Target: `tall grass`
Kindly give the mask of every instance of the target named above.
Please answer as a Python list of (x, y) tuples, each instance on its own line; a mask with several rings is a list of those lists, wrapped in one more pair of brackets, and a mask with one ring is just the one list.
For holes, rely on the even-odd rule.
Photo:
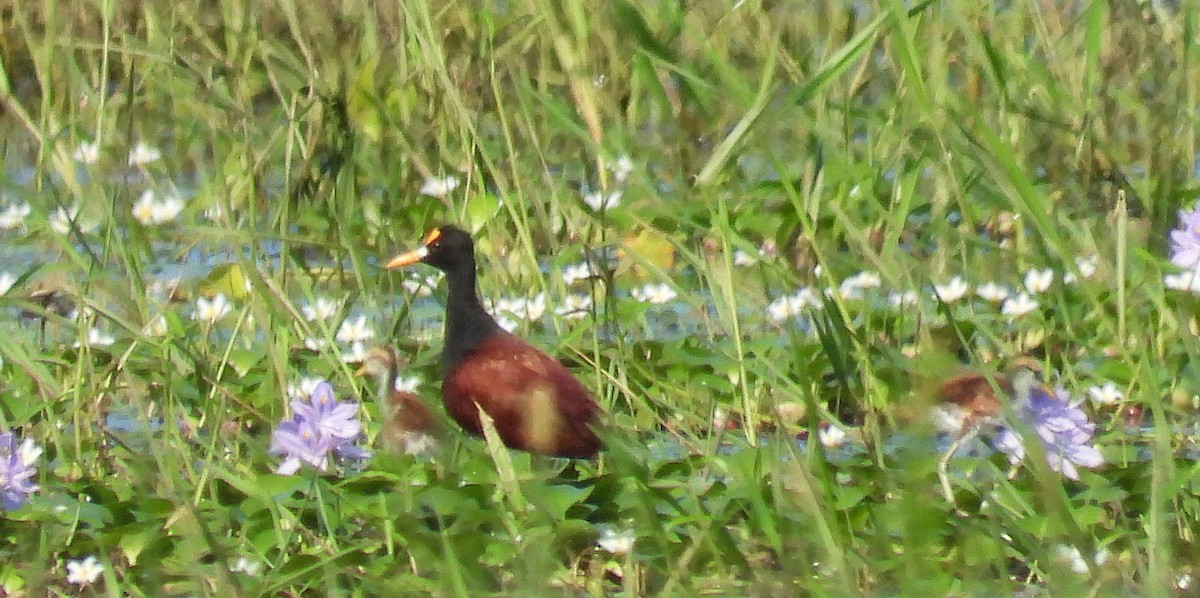
[[(1198, 560), (1196, 462), (1187, 437), (1196, 406), (1196, 299), (1163, 290), (1165, 234), (1196, 190), (1196, 3), (1017, 2), (994, 6), (931, 2), (597, 2), (191, 3), (73, 1), (0, 4), (7, 199), (28, 201), (34, 213), (4, 240), (37, 256), (0, 261), (19, 281), (0, 301), (13, 314), (0, 347), (0, 425), (46, 447), (30, 504), (0, 517), (0, 585), (7, 594), (67, 592), (65, 561), (95, 554), (107, 569), (93, 589), (110, 595), (431, 594), (975, 595), (1031, 591), (1055, 596), (1177, 593)], [(378, 453), (365, 465), (329, 474), (273, 475), (269, 431), (287, 412), (287, 388), (303, 375), (328, 377), (343, 396), (369, 398), (334, 338), (342, 318), (366, 314), (382, 342), (398, 344), (429, 405), (438, 405), (437, 301), (416, 297), (376, 264), (444, 220), (476, 233), (485, 298), (548, 293), (552, 310), (572, 290), (595, 300), (587, 317), (521, 323), (520, 333), (568, 362), (609, 412), (609, 449), (598, 462), (565, 465), (458, 436), (432, 460)], [(1055, 366), (1074, 395), (1109, 379), (1148, 414), (1146, 434), (1128, 435), (1114, 407), (1090, 406), (1109, 465), (1070, 483), (1035, 465), (1008, 481), (999, 458), (962, 457), (953, 463), (966, 517), (958, 516), (937, 494), (931, 432), (920, 417), (937, 377), (1027, 351)], [(987, 301), (937, 302), (928, 289), (955, 276), (1016, 286), (1031, 267), (1078, 273), (1077, 256), (1096, 256), (1097, 276), (1041, 294), (1037, 312), (1009, 319)], [(60, 290), (117, 339), (113, 346), (74, 346), (91, 328), (25, 298), (38, 288)], [(178, 222), (142, 227), (129, 212), (145, 188), (188, 197)], [(785, 323), (768, 319), (767, 304), (803, 286), (816, 288), (821, 306)], [(793, 441), (828, 424), (857, 429), (856, 450)], [(236, 309), (213, 326), (191, 319), (195, 300), (221, 292)], [(883, 281), (864, 298), (823, 291), (866, 269)], [(593, 279), (567, 287), (559, 269), (612, 251)], [(630, 289), (665, 280), (680, 296), (664, 306), (634, 301)], [(336, 318), (307, 322), (297, 307), (323, 295), (343, 300)], [(162, 149), (163, 159), (131, 168), (124, 157), (140, 141)], [(427, 179), (452, 174), (462, 185), (442, 198), (418, 192)], [(620, 205), (594, 211), (581, 200), (586, 191), (622, 192)], [(173, 302), (149, 287), (171, 280), (175, 263), (190, 264)], [(596, 545), (607, 529), (634, 535), (628, 555)], [(50, 230), (57, 209), (82, 207), (67, 235)], [(922, 295), (917, 307), (890, 308), (887, 293), (912, 289)], [(100, 145), (99, 161), (84, 165), (72, 155), (82, 141)], [(1061, 553), (1077, 547), (1091, 567), (1080, 574)], [(378, 428), (372, 401), (363, 400), (369, 440)], [(635, 164), (626, 181), (613, 175), (621, 155)], [(712, 425), (718, 411), (740, 424), (735, 431)], [(780, 405), (801, 406), (800, 419), (780, 416)], [(736, 265), (735, 250), (754, 256), (754, 265)], [(145, 329), (161, 313), (165, 335)]]

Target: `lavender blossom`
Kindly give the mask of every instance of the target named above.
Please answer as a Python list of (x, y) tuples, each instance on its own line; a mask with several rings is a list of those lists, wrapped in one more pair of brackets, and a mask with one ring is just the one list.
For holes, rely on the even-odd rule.
[[(1015, 406), (1016, 415), (1031, 428), (1042, 442), (1047, 462), (1051, 469), (1074, 481), (1079, 479), (1078, 466), (1093, 468), (1104, 464), (1104, 457), (1091, 442), (1096, 427), (1078, 406), (1072, 403), (1069, 393), (1059, 387), (1052, 396), (1042, 386), (1034, 386), (1028, 400)], [(1026, 455), (1020, 434), (1010, 428), (1004, 427), (995, 441), (996, 449), (1006, 454), (1012, 464), (1019, 463)]]
[(367, 453), (353, 444), (361, 432), (361, 424), (356, 418), (358, 407), (357, 403), (336, 401), (332, 386), (323, 380), (314, 389), (309, 399), (296, 399), (290, 402), (293, 413), (292, 417), (281, 422), (273, 433), (270, 453), (285, 456), (275, 472), (282, 475), (291, 475), (298, 471), (303, 463), (307, 463), (322, 471), (327, 471), (330, 452), (336, 452), (344, 458), (363, 458)]
[(43, 450), (28, 439), (19, 445), (14, 434), (10, 432), (0, 433), (0, 507), (9, 511), (18, 510), (39, 487), (30, 481), (36, 474), (35, 462)]
[(1170, 232), (1170, 242), (1171, 262), (1178, 266), (1191, 270), (1200, 269), (1200, 203), (1194, 211), (1183, 210), (1179, 211), (1180, 227)]

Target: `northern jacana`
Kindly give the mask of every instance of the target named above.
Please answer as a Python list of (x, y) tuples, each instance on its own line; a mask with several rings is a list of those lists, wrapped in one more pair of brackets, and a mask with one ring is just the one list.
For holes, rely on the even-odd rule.
[(431, 453), (437, 447), (437, 424), (429, 410), (414, 393), (395, 389), (398, 369), (398, 360), (394, 350), (387, 346), (378, 346), (370, 350), (357, 374), (374, 376), (378, 382), (378, 392), (377, 399), (382, 420), (380, 439), (386, 449), (414, 455)]
[(472, 434), (483, 436), (480, 409), (490, 417), (502, 441), (509, 447), (534, 453), (573, 458), (593, 457), (603, 446), (594, 429), (602, 412), (582, 384), (558, 361), (527, 342), (504, 330), (483, 307), (476, 287), (476, 261), (473, 242), (468, 233), (456, 227), (448, 225), (432, 229), (423, 239), (421, 247), (393, 258), (384, 267), (394, 269), (422, 262), (445, 272), (449, 287), (446, 309), (445, 340), (442, 357), (444, 403), (450, 416)]
[(954, 439), (939, 460), (937, 470), (944, 495), (950, 504), (955, 504), (954, 498), (948, 475), (949, 464), (957, 450), (977, 436), (985, 426), (999, 424), (1005, 403), (996, 393), (998, 389), (1012, 406), (1028, 402), (1033, 392), (1039, 389), (1053, 398), (1054, 394), (1040, 383), (1042, 367), (1036, 360), (1026, 357), (1017, 357), (1010, 363), (1005, 376), (991, 376), (979, 373), (969, 373), (956, 376), (940, 384), (937, 389), (935, 411), (937, 427), (952, 434)]

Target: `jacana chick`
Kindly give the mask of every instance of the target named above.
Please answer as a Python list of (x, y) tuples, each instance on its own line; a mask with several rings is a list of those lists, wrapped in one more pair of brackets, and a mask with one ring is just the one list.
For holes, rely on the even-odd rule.
[(1054, 397), (1052, 392), (1040, 385), (1042, 367), (1037, 361), (1027, 357), (1013, 358), (1004, 377), (990, 376), (979, 373), (969, 373), (956, 376), (939, 385), (936, 392), (935, 423), (941, 429), (954, 435), (954, 439), (938, 461), (937, 471), (945, 498), (951, 505), (955, 502), (948, 475), (949, 464), (957, 450), (977, 436), (984, 427), (999, 425), (1004, 406), (1002, 400), (996, 393), (997, 389), (1006, 397), (1010, 405), (1026, 404), (1037, 387)]
[(393, 258), (384, 267), (394, 269), (422, 262), (445, 272), (448, 285), (444, 346), (442, 354), (443, 400), (449, 415), (473, 435), (483, 436), (480, 408), (490, 417), (502, 441), (511, 448), (560, 457), (585, 458), (594, 456), (603, 446), (595, 430), (602, 412), (583, 385), (558, 361), (527, 342), (504, 330), (484, 308), (477, 291), (474, 244), (468, 233), (459, 228), (447, 225), (432, 229), (423, 239), (421, 247)]
[(374, 376), (378, 383), (377, 401), (382, 420), (380, 438), (385, 449), (414, 455), (432, 453), (437, 447), (437, 423), (429, 410), (414, 393), (395, 389), (398, 372), (398, 360), (395, 351), (390, 346), (377, 346), (368, 352), (357, 374)]

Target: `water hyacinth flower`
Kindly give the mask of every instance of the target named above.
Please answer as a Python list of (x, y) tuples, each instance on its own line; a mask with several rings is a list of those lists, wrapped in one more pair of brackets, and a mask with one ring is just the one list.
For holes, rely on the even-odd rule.
[(192, 316), (194, 320), (204, 322), (211, 325), (228, 315), (232, 310), (232, 306), (224, 293), (218, 293), (210, 298), (201, 297), (197, 299), (195, 309)]
[(1182, 210), (1178, 211), (1180, 226), (1170, 232), (1170, 261), (1179, 267), (1192, 271), (1200, 270), (1200, 202), (1195, 210)]
[(365, 315), (360, 315), (355, 318), (344, 320), (340, 326), (335, 337), (338, 342), (345, 343), (362, 343), (370, 340), (375, 337), (375, 333), (368, 323)]
[(30, 439), (26, 439), (18, 445), (16, 437), (12, 432), (0, 433), (0, 507), (8, 511), (15, 511), (25, 504), (31, 494), (38, 490), (38, 486), (31, 481), (36, 474), (36, 463), (42, 452), (41, 448)]
[(424, 195), (441, 198), (449, 194), (459, 187), (460, 181), (456, 176), (450, 175), (443, 177), (433, 177), (426, 179), (421, 187), (419, 192)]
[(616, 190), (606, 194), (602, 191), (596, 191), (588, 192), (583, 195), (583, 201), (587, 205), (594, 211), (601, 211), (607, 209), (612, 209), (620, 206), (622, 197), (622, 191)]
[(341, 301), (328, 299), (324, 297), (317, 297), (314, 302), (301, 306), (300, 310), (303, 318), (309, 322), (320, 320), (322, 321), (327, 320), (333, 317), (341, 307)]
[(986, 301), (994, 303), (1001, 303), (1007, 299), (1010, 295), (1009, 290), (1003, 286), (993, 282), (989, 282), (976, 288), (976, 294)]
[(17, 277), (8, 272), (0, 272), (0, 296), (5, 295), (15, 284), (17, 280)]
[(293, 475), (306, 463), (322, 471), (327, 471), (331, 452), (347, 458), (362, 458), (367, 454), (353, 444), (363, 429), (356, 416), (360, 405), (353, 402), (336, 400), (332, 386), (328, 382), (322, 381), (317, 384), (308, 400), (294, 398), (290, 403), (293, 414), (291, 418), (281, 421), (272, 435), (270, 453), (285, 457), (275, 471), (281, 475)]
[(954, 276), (946, 284), (934, 285), (934, 292), (940, 300), (945, 303), (953, 303), (965, 297), (969, 291), (969, 285), (959, 276)]
[(1032, 269), (1027, 272), (1024, 278), (1024, 285), (1027, 291), (1031, 294), (1039, 294), (1048, 290), (1053, 283), (1054, 279), (1054, 271), (1048, 268), (1046, 269)]
[(104, 570), (104, 566), (93, 556), (89, 556), (79, 560), (68, 560), (66, 564), (67, 572), (67, 582), (76, 585), (90, 585), (97, 581)]
[(631, 290), (631, 296), (638, 301), (656, 304), (664, 304), (673, 300), (677, 297), (677, 293), (668, 283), (650, 283)]
[(177, 195), (172, 194), (160, 198), (153, 190), (145, 190), (130, 212), (138, 222), (145, 226), (152, 226), (174, 221), (182, 211), (185, 205), (183, 200)]
[(6, 204), (2, 211), (0, 209), (0, 229), (7, 230), (15, 229), (22, 225), (27, 216), (31, 213), (31, 209), (28, 203), (24, 202), (16, 202)]
[(128, 157), (128, 166), (138, 166), (154, 162), (161, 159), (161, 152), (158, 148), (148, 145), (143, 142), (138, 142), (130, 151)]
[[(1039, 386), (1035, 386), (1026, 402), (1014, 406), (1015, 414), (1032, 429), (1042, 443), (1047, 462), (1051, 469), (1072, 480), (1079, 480), (1078, 467), (1095, 468), (1104, 464), (1104, 457), (1091, 442), (1096, 427), (1077, 405), (1071, 403), (1071, 397), (1063, 388), (1056, 389), (1052, 395)], [(1020, 433), (1007, 427), (1002, 430), (997, 439), (996, 448), (1009, 456), (1009, 461), (1015, 464), (1024, 459), (1025, 451)]]
[(1038, 302), (1029, 295), (1025, 293), (1020, 293), (1015, 296), (1005, 300), (1002, 304), (1001, 309), (1001, 313), (1009, 317), (1010, 321), (1035, 311), (1039, 306)]

